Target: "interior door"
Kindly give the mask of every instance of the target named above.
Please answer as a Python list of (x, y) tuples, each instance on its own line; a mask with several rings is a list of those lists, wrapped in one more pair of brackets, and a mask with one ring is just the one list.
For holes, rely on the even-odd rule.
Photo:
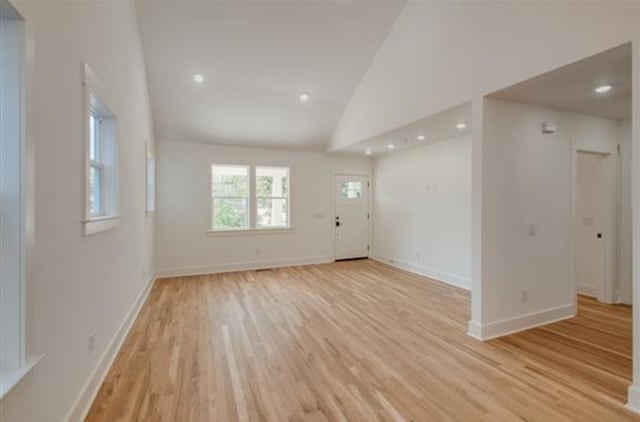
[(603, 167), (606, 156), (594, 153), (578, 152), (576, 164), (576, 199), (575, 238), (575, 276), (577, 292), (599, 298), (602, 294), (606, 275), (606, 246), (604, 237), (606, 196), (604, 194)]
[(367, 176), (361, 175), (335, 175), (335, 211), (334, 215), (335, 243), (336, 260), (368, 257), (369, 251), (369, 181)]

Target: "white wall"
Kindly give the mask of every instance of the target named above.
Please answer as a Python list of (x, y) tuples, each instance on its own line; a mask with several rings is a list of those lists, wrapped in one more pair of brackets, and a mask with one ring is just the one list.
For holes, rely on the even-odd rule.
[(620, 145), (620, 157), (619, 180), (620, 192), (618, 236), (618, 260), (617, 288), (616, 301), (628, 304), (632, 304), (632, 286), (633, 282), (632, 267), (632, 175), (632, 123), (631, 118), (618, 122), (618, 141)]
[(471, 136), (465, 136), (446, 140), (420, 147), (381, 156), (375, 159), (374, 170), (375, 179), (374, 192), (374, 257), (432, 278), (470, 289), (471, 264)]
[[(570, 282), (572, 265), (571, 239), (573, 235), (572, 212), (572, 190), (575, 150), (579, 149), (612, 154), (612, 159), (616, 159), (617, 141), (617, 121), (488, 98), (485, 100), (481, 155), (483, 172), (482, 187), (482, 270), (481, 311), (475, 310), (473, 318), (482, 318), (470, 324), (470, 333), (474, 332), (473, 324), (477, 323), (475, 335), (487, 337), (569, 316), (573, 314), (574, 292)], [(552, 135), (542, 135), (541, 124), (546, 121), (557, 123), (558, 131)], [(528, 291), (528, 300), (521, 301), (524, 288)], [(536, 235), (530, 236), (530, 225), (534, 225)], [(615, 181), (615, 165), (609, 168)], [(610, 235), (606, 240), (613, 241)]]
[[(158, 142), (158, 193), (156, 250), (159, 273), (163, 275), (201, 273), (302, 263), (321, 262), (331, 260), (333, 256), (332, 196), (332, 172), (371, 174), (371, 160), (365, 157), (347, 156), (335, 156), (318, 153), (265, 149), (232, 147), (180, 142)], [(215, 236), (208, 237), (205, 232), (210, 229), (210, 167), (212, 163), (290, 166), (292, 223), (294, 228), (293, 232), (281, 234), (251, 234)]]
[(405, 6), (350, 101), (333, 136), (329, 149), (334, 150), (355, 143), (529, 78), (632, 40), (637, 32), (637, 2), (628, 1), (587, 2), (493, 1), (489, 5), (485, 2), (454, 1), (446, 2), (409, 1)]
[[(153, 263), (153, 220), (145, 217), (144, 139), (153, 141), (144, 67), (133, 2), (48, 2), (17, 1), (16, 6), (29, 26), (29, 40), (35, 52), (34, 73), (31, 83), (33, 112), (28, 122), (35, 144), (35, 256), (27, 283), (27, 337), (29, 355), (44, 354), (44, 358), (27, 378), (4, 399), (0, 411), (3, 422), (47, 422), (64, 420), (76, 402), (80, 413), (86, 403), (79, 400), (84, 389), (98, 365), (131, 308), (147, 284)], [(82, 60), (87, 61), (111, 92), (118, 120), (120, 157), (120, 228), (90, 237), (82, 236), (84, 173), (84, 162)], [(95, 351), (90, 355), (88, 335), (95, 331)]]

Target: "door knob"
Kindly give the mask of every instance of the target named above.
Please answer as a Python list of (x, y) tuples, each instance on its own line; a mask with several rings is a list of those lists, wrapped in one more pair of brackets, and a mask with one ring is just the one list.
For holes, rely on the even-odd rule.
[(340, 225), (340, 221), (336, 221), (335, 225), (337, 226), (335, 227), (340, 227), (341, 223)]

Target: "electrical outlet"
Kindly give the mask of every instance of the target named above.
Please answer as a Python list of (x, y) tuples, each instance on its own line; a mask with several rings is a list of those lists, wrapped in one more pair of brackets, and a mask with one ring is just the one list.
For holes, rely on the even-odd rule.
[(93, 354), (95, 350), (95, 332), (91, 332), (89, 335), (88, 340), (88, 346), (89, 354)]
[(529, 237), (533, 237), (537, 235), (537, 225), (535, 224), (528, 224), (528, 235)]
[(521, 295), (521, 301), (523, 302), (527, 302), (528, 300), (528, 289), (523, 289)]
[(416, 251), (415, 258), (419, 260), (421, 257), (421, 253), (418, 251), (417, 253)]
[(258, 248), (256, 248), (254, 252), (255, 252), (255, 256), (260, 256), (261, 250)]

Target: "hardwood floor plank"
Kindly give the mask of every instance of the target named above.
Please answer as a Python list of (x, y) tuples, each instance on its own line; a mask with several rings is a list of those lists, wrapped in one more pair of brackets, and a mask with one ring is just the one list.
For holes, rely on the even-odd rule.
[(469, 312), (469, 292), (370, 261), (354, 261), (262, 271), (252, 271), (158, 280), (104, 382), (86, 420), (91, 421), (319, 421), (613, 421), (640, 420), (638, 416), (623, 409), (631, 376), (631, 308), (607, 305), (580, 296), (578, 316), (573, 319), (482, 343), (466, 335)]

